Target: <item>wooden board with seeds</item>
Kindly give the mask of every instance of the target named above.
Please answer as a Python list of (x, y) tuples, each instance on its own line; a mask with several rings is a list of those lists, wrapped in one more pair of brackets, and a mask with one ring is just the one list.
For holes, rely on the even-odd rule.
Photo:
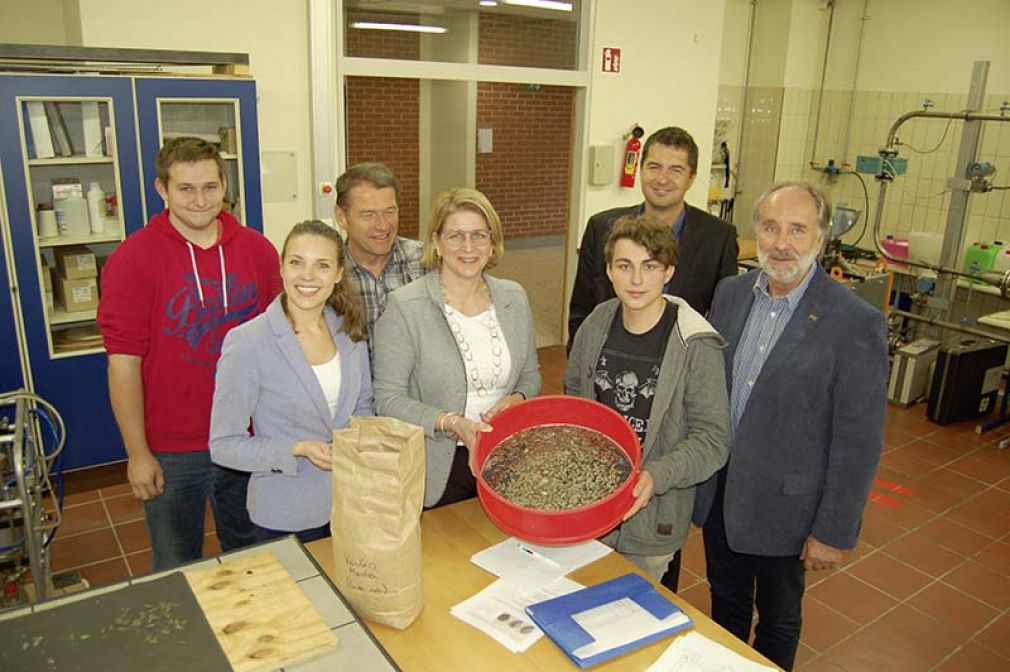
[(0, 670), (7, 672), (91, 672), (95, 670), (128, 672), (162, 670), (227, 672), (231, 667), (201, 611), (197, 601), (181, 573), (175, 572), (161, 578), (37, 611), (33, 614), (0, 622)]
[(504, 440), (488, 455), (481, 474), (493, 491), (513, 503), (529, 508), (545, 510), (566, 510), (588, 505), (614, 492), (631, 474), (631, 465), (626, 455), (614, 441), (600, 432), (571, 425), (542, 425), (521, 430)]
[(233, 668), (237, 672), (275, 669), (329, 650), (337, 645), (337, 637), (323, 622), (319, 614), (273, 553), (263, 552), (239, 557), (215, 567), (186, 571), (185, 575), (211, 627)]

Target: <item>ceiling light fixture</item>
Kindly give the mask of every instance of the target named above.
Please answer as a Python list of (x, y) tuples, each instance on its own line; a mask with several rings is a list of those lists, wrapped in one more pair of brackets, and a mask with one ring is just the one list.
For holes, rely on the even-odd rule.
[(357, 21), (351, 23), (351, 27), (358, 29), (369, 30), (381, 30), (424, 33), (432, 33), (437, 34), (446, 33), (448, 29), (442, 26), (432, 25), (405, 24), (393, 23), (369, 22)]
[(504, 4), (535, 8), (571, 12), (573, 6), (571, 2), (566, 2), (555, 0), (503, 0)]
[(494, 7), (499, 4), (497, 0), (479, 0), (479, 5), (486, 7)]

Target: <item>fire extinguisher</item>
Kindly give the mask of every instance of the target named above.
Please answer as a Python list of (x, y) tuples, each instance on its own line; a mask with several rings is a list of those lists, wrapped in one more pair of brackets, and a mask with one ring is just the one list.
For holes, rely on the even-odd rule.
[(621, 181), (621, 186), (626, 187), (634, 187), (639, 159), (639, 152), (641, 148), (640, 138), (644, 135), (644, 130), (636, 124), (633, 127), (629, 134), (624, 136), (629, 138), (626, 144)]

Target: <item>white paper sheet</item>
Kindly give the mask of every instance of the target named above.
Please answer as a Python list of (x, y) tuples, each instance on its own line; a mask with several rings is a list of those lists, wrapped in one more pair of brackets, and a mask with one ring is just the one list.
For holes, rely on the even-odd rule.
[(94, 101), (83, 101), (81, 105), (82, 113), (83, 136), (85, 155), (89, 157), (103, 156), (103, 132), (101, 122), (100, 110), (98, 102)]
[(544, 634), (525, 613), (525, 606), (572, 592), (584, 587), (579, 583), (560, 577), (545, 585), (526, 592), (517, 591), (515, 584), (504, 580), (496, 581), (482, 591), (451, 608), (451, 614), (484, 632), (514, 653), (520, 653), (526, 650)]
[(479, 567), (520, 587), (533, 588), (565, 575), (610, 553), (612, 549), (604, 544), (594, 540), (575, 545), (555, 547), (532, 544), (510, 537), (510, 538), (473, 555), (470, 560)]
[(776, 668), (763, 665), (750, 660), (706, 637), (697, 632), (692, 631), (676, 638), (657, 660), (645, 672), (773, 672)]

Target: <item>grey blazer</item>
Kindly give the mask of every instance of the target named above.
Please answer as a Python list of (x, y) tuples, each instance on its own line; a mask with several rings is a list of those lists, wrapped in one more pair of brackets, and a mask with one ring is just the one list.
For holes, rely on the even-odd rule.
[[(384, 312), (376, 322), (374, 334), (374, 388), (378, 414), (397, 418), (423, 428), (426, 439), (426, 463), (425, 506), (432, 506), (441, 498), (448, 480), (456, 445), (455, 439), (436, 432), (433, 424), (439, 411), (453, 411), (461, 413), (465, 410), (467, 382), (464, 364), (445, 317), (438, 272), (429, 274), (391, 293)], [(532, 316), (525, 292), (517, 282), (485, 276), (511, 358), (511, 366), (505, 387), (530, 399), (540, 393), (541, 382)]]
[[(354, 342), (341, 330), (342, 319), (329, 307), (323, 312), (340, 357), (341, 376), (337, 409), (332, 415), (317, 378), (306, 358), (277, 297), (263, 314), (230, 331), (225, 338), (217, 371), (210, 432), (211, 460), (225, 467), (251, 472), (247, 500), (251, 520), (258, 525), (275, 530), (296, 531), (321, 526), (331, 519), (331, 472), (317, 467), (308, 458), (292, 456), (293, 444), (299, 440), (332, 441), (332, 431), (346, 427), (351, 415), (373, 415), (373, 399), (366, 341)], [(254, 434), (249, 433), (250, 420)]]
[[(760, 372), (734, 435), (727, 467), (724, 508), (728, 544), (735, 552), (769, 556), (798, 555), (810, 533), (829, 546), (846, 549), (856, 546), (863, 511), (882, 448), (888, 371), (886, 323), (883, 314), (817, 268), (797, 308)], [(728, 386), (732, 386), (733, 360), (755, 297), (753, 289), (758, 270), (722, 281), (716, 292), (709, 320), (730, 343), (725, 355)], [(716, 476), (699, 488), (693, 520), (700, 525), (706, 519), (716, 492)]]

